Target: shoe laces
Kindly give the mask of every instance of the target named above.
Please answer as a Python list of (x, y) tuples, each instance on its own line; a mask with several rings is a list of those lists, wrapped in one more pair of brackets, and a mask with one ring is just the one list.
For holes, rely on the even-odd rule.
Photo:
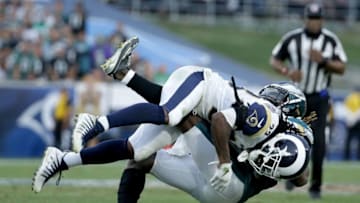
[(86, 118), (82, 120), (79, 126), (79, 130), (82, 132), (86, 133), (90, 131), (95, 125), (95, 119), (91, 119), (90, 116), (87, 116)]
[(62, 172), (60, 169), (59, 174), (59, 175), (56, 181), (56, 182), (57, 187), (60, 183), (60, 181), (62, 177)]

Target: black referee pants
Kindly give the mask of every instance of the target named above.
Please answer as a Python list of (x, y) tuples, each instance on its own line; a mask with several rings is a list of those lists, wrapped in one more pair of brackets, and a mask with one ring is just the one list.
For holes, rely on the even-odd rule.
[(321, 192), (323, 161), (325, 156), (326, 148), (325, 131), (326, 123), (326, 119), (329, 108), (329, 94), (312, 94), (310, 95), (306, 95), (307, 103), (307, 116), (314, 110), (317, 114), (317, 119), (311, 123), (311, 127), (313, 131), (314, 139), (314, 144), (312, 148), (312, 163), (310, 188), (310, 192)]

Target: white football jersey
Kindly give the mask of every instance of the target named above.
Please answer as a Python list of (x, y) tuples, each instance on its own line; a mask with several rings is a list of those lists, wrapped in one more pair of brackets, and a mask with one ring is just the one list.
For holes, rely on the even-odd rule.
[[(196, 66), (186, 66), (178, 69), (173, 73), (164, 85), (160, 104), (169, 110), (169, 124), (174, 126), (178, 124), (182, 118), (191, 112), (206, 120), (210, 121), (212, 114), (216, 112), (222, 112), (230, 126), (235, 130), (237, 126), (235, 126), (236, 118), (236, 114), (235, 110), (232, 106), (236, 101), (234, 88), (228, 80), (224, 80), (219, 74), (207, 68)], [(238, 146), (248, 148), (254, 146), (259, 142), (263, 140), (275, 130), (279, 123), (280, 109), (277, 108), (268, 101), (259, 97), (245, 89), (237, 89), (238, 96), (243, 103), (249, 107), (244, 126), (238, 126), (242, 130), (235, 133), (236, 137), (234, 143)]]
[(213, 112), (221, 111), (225, 109), (231, 108), (231, 105), (236, 102), (233, 88), (228, 81), (223, 79), (218, 73), (214, 72), (207, 68), (204, 68), (203, 73), (204, 71), (204, 80), (205, 84), (204, 85), (203, 94), (200, 102), (198, 106), (193, 110), (196, 114), (205, 119), (210, 120), (210, 117)]
[[(244, 149), (253, 147), (258, 143), (262, 141), (275, 130), (279, 123), (281, 112), (281, 110), (268, 101), (243, 88), (238, 88), (237, 92), (240, 99), (243, 103), (249, 107), (249, 112), (245, 124), (239, 132), (239, 130), (235, 131), (235, 140), (231, 141), (240, 149)], [(204, 74), (205, 86), (203, 96), (201, 101), (194, 111), (202, 118), (210, 120), (211, 113), (221, 111), (224, 115), (229, 125), (235, 129), (236, 114), (232, 106), (236, 101), (233, 87), (229, 81), (225, 80), (219, 75), (209, 69), (204, 69)]]

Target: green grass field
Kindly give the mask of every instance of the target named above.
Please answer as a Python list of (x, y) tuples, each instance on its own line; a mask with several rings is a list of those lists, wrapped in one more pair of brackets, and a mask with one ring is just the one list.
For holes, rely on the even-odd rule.
[[(39, 159), (30, 160), (8, 159), (0, 159), (0, 203), (40, 203), (44, 202), (69, 203), (116, 202), (117, 185), (124, 166), (124, 162), (99, 166), (82, 166), (63, 173), (63, 177), (59, 186), (55, 186), (53, 180), (38, 194), (34, 194), (31, 190), (31, 178), (40, 161)], [(174, 24), (162, 22), (160, 24), (172, 31), (189, 39), (234, 59), (275, 76), (274, 72), (268, 65), (268, 61), (272, 48), (280, 38), (281, 34), (243, 31), (236, 27), (222, 26), (211, 27), (198, 25)], [(360, 203), (360, 163), (348, 162), (331, 162), (325, 164), (324, 177), (324, 190), (323, 199), (319, 203)], [(265, 191), (249, 200), (250, 203), (297, 203), (314, 202), (309, 199), (306, 186), (290, 193), (284, 191), (282, 183), (274, 189)], [(141, 197), (140, 202), (145, 203), (163, 202), (182, 203), (198, 202), (182, 191), (169, 187), (148, 185)], [(344, 44), (345, 49), (348, 55), (350, 64), (360, 64), (360, 41), (355, 33), (341, 33), (340, 37)], [(87, 180), (100, 181), (96, 184), (86, 183), (82, 185), (75, 184)], [(149, 175), (148, 182), (154, 182), (155, 178)], [(108, 180), (111, 184), (106, 184)]]
[[(32, 175), (40, 162), (39, 159), (30, 160), (8, 159), (0, 159), (0, 203), (10, 203), (27, 202), (31, 203), (54, 202), (58, 203), (99, 202), (105, 203), (110, 202), (116, 202), (116, 194), (118, 181), (123, 168), (124, 162), (119, 162), (112, 164), (97, 166), (83, 166), (74, 168), (70, 171), (63, 172), (63, 177), (59, 186), (55, 186), (53, 179), (38, 195), (31, 191), (31, 181)], [(350, 162), (329, 162), (325, 164), (325, 185), (323, 199), (317, 202), (336, 203), (344, 202), (349, 203), (356, 203), (360, 202), (360, 163)], [(162, 185), (158, 186), (149, 184), (142, 195), (140, 202), (146, 203), (161, 202), (172, 202), (176, 203), (193, 202), (197, 202), (193, 198), (181, 191)], [(306, 191), (307, 187), (304, 187), (290, 193), (285, 192), (281, 182), (278, 187), (264, 192), (248, 201), (251, 203), (272, 203), (287, 202), (298, 203), (311, 202), (307, 195)], [(75, 184), (85, 180), (99, 181), (98, 185), (85, 182), (84, 186)], [(148, 183), (157, 181), (150, 174), (147, 179)], [(75, 186), (68, 183), (72, 180)], [(104, 184), (109, 180), (112, 184)]]
[[(245, 31), (236, 26), (223, 25), (211, 26), (195, 24), (170, 23), (167, 21), (157, 21), (158, 24), (175, 33), (190, 40), (229, 57), (239, 62), (243, 63), (272, 75), (276, 77), (276, 74), (270, 67), (268, 62), (273, 48), (280, 39), (283, 33), (279, 33), (258, 31)], [(359, 33), (353, 32), (345, 32), (341, 33), (337, 33), (342, 43), (347, 54), (350, 67), (360, 68), (360, 42), (358, 37)]]

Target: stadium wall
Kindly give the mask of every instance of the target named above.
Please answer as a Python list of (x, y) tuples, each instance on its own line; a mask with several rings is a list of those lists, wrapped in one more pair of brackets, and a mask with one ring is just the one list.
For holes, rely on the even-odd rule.
[[(20, 83), (8, 83), (5, 85), (0, 85), (0, 114), (0, 157), (38, 157), (42, 155), (46, 146), (53, 145), (54, 141), (53, 131), (54, 127), (54, 110), (59, 97), (59, 91), (64, 85), (62, 84), (43, 84), (39, 85), (29, 82), (22, 82)], [(100, 103), (100, 113), (105, 114), (114, 109), (118, 109), (133, 103), (144, 101), (140, 96), (133, 92), (128, 88), (119, 84), (111, 84), (99, 83), (93, 88), (98, 91), (101, 98)], [(72, 114), (76, 113), (79, 102), (79, 95), (89, 88), (83, 83), (79, 82), (71, 85), (65, 85), (70, 94), (70, 101), (73, 108)]]
[[(47, 83), (39, 84), (28, 82), (15, 82), (13, 83), (6, 83), (6, 85), (0, 85), (0, 119), (0, 157), (11, 158), (36, 157), (40, 157), (47, 146), (53, 145), (54, 141), (53, 131), (54, 127), (54, 109), (59, 97), (59, 90), (65, 85)], [(117, 83), (98, 83), (93, 87), (95, 91), (98, 91), (101, 98), (100, 103), (100, 113), (105, 114), (114, 110), (119, 109), (134, 103), (143, 102), (143, 98), (125, 86)], [(327, 158), (330, 160), (338, 160), (342, 159), (343, 147), (346, 134), (344, 120), (344, 106), (342, 105), (343, 97), (335, 97), (334, 104), (334, 110), (335, 120), (332, 131), (332, 135), (328, 137), (328, 147)], [(73, 114), (77, 113), (76, 110), (79, 103), (79, 95), (89, 89), (85, 83), (77, 82), (77, 83), (66, 85), (70, 94), (70, 100), (74, 110)], [(70, 127), (67, 134), (72, 132)], [(255, 90), (258, 87), (251, 87)]]

